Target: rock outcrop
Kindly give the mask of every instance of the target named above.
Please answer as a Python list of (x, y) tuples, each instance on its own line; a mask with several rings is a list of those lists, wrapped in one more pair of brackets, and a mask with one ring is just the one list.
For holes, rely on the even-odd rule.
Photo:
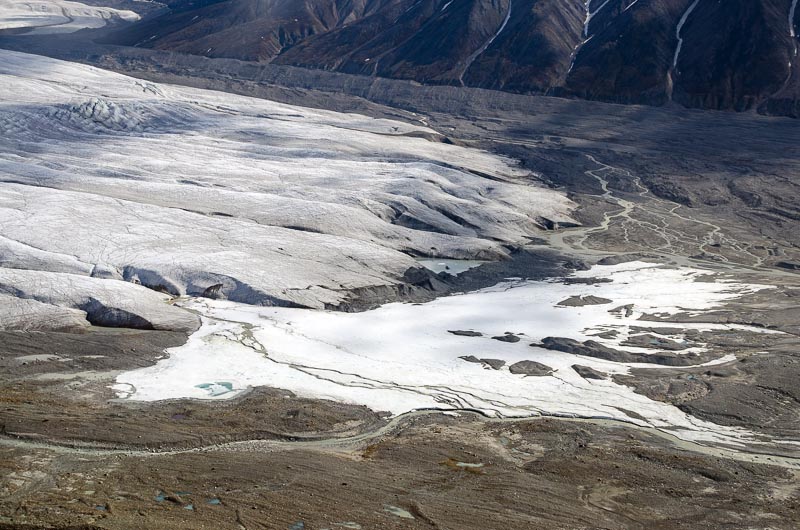
[(512, 374), (530, 376), (546, 376), (553, 373), (553, 369), (539, 362), (528, 360), (520, 361), (509, 366), (509, 370)]

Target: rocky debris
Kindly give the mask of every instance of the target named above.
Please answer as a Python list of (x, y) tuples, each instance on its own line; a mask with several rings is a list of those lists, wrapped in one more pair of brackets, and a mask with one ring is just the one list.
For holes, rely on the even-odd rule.
[(567, 277), (559, 281), (567, 285), (574, 285), (578, 284), (583, 285), (593, 285), (601, 283), (610, 283), (614, 281), (609, 278), (584, 278)]
[(498, 370), (502, 368), (505, 364), (504, 360), (497, 359), (483, 358), (480, 359), (472, 355), (467, 356), (462, 356), (458, 358), (473, 363), (478, 363), (482, 364), (486, 367), (490, 368), (494, 370)]
[(544, 216), (540, 216), (537, 220), (537, 224), (546, 230), (551, 231), (577, 227), (581, 225), (575, 222), (562, 220), (560, 221), (555, 221)]
[(680, 355), (661, 353), (643, 354), (614, 349), (592, 340), (581, 342), (573, 339), (556, 337), (545, 337), (540, 344), (531, 344), (531, 346), (540, 347), (551, 350), (623, 363), (649, 363), (670, 366), (690, 366), (703, 362), (698, 355), (689, 353)]
[(647, 333), (631, 336), (622, 344), (626, 346), (640, 347), (654, 349), (673, 351), (680, 351), (697, 345), (689, 342), (679, 342), (663, 337)]
[(557, 305), (567, 307), (581, 307), (589, 305), (605, 305), (613, 302), (612, 300), (605, 298), (592, 295), (575, 295), (559, 302)]
[(721, 366), (715, 366), (710, 369), (706, 370), (702, 375), (715, 378), (728, 378), (735, 377), (741, 375), (741, 373), (735, 366), (727, 365), (723, 365)]
[[(107, 400), (109, 396), (103, 390), (107, 381), (96, 381), (90, 385), (79, 377), (58, 379), (57, 368), (49, 370), (49, 377), (38, 382), (27, 380), (13, 386), (4, 381), (3, 403), (17, 403), (14, 408), (0, 410), (0, 426), (5, 425), (7, 432), (25, 433), (43, 438), (59, 438), (76, 442), (94, 442), (141, 449), (175, 449), (247, 439), (296, 439), (302, 433), (354, 434), (366, 429), (375, 428), (383, 423), (379, 414), (364, 407), (325, 400), (305, 399), (284, 391), (262, 387), (254, 389), (241, 399), (220, 401), (172, 400), (150, 403), (121, 403)], [(90, 393), (91, 405), (81, 396), (75, 396), (75, 390), (64, 392), (64, 380), (69, 380), (72, 385)], [(62, 365), (72, 363), (54, 362), (20, 367), (14, 371), (33, 373), (37, 365), (45, 369), (52, 365)], [(109, 366), (131, 363), (119, 355), (104, 366)], [(103, 347), (93, 345), (99, 353)], [(57, 398), (58, 410), (52, 405)]]
[(615, 330), (610, 330), (599, 333), (592, 335), (602, 339), (614, 339), (618, 337), (619, 335), (619, 331)]
[(568, 269), (580, 271), (586, 271), (590, 270), (592, 266), (584, 260), (577, 259), (565, 260), (564, 267)]
[(510, 332), (505, 332), (504, 335), (495, 336), (491, 337), (494, 341), (495, 340), (502, 342), (511, 343), (516, 343), (521, 341), (520, 337)]
[(512, 374), (530, 376), (547, 376), (554, 372), (553, 368), (538, 362), (530, 360), (523, 360), (525, 361), (520, 361), (509, 366), (509, 370)]
[(510, 252), (508, 258), (483, 264), (479, 267), (470, 269), (448, 281), (454, 290), (462, 292), (474, 291), (495, 285), (500, 281), (507, 278), (521, 278), (529, 280), (542, 280), (556, 278), (562, 278), (571, 274), (574, 270), (565, 267), (562, 255), (550, 249), (542, 248), (519, 248)]
[(484, 358), (480, 361), (494, 370), (498, 370), (502, 368), (506, 363), (504, 360), (487, 358)]
[(591, 340), (580, 342), (574, 339), (555, 337), (547, 337), (542, 340), (541, 344), (533, 344), (530, 346), (539, 346), (547, 349), (585, 356), (605, 359), (620, 362), (628, 362), (630, 361), (624, 360), (629, 353), (608, 347), (598, 342)]
[(587, 366), (586, 366), (576, 364), (572, 366), (573, 370), (579, 375), (585, 379), (590, 380), (592, 379), (597, 380), (605, 380), (608, 376), (607, 374)]
[(775, 264), (776, 266), (777, 267), (793, 271), (800, 270), (800, 263), (796, 262), (782, 261), (780, 261)]
[(609, 256), (601, 259), (596, 263), (599, 265), (616, 265), (633, 261), (639, 261), (659, 263), (662, 261), (659, 257), (651, 254), (643, 253), (634, 253), (630, 254), (625, 254)]
[(468, 337), (480, 337), (484, 335), (479, 332), (471, 330), (448, 330), (448, 332), (454, 335)]
[[(485, 422), (463, 413), (460, 419), (432, 413), (398, 425), (391, 435), (377, 437), (367, 434), (357, 446), (340, 439), (336, 444), (344, 448), (333, 452), (325, 439), (339, 436), (334, 423), (313, 423), (321, 431), (308, 433), (321, 442), (298, 451), (295, 447), (264, 448), (264, 444), (243, 442), (235, 449), (218, 447), (213, 450), (169, 453), (154, 457), (141, 454), (99, 455), (87, 450), (82, 455), (59, 451), (52, 455), (35, 448), (5, 448), (0, 488), (13, 493), (0, 498), (0, 511), (14, 514), (7, 528), (161, 529), (263, 527), (265, 518), (276, 522), (269, 527), (284, 530), (302, 520), (308, 529), (454, 528), (461, 530), (549, 528), (629, 528), (632, 521), (658, 521), (663, 528), (687, 526), (686, 521), (702, 521), (705, 528), (763, 528), (767, 519), (772, 527), (789, 530), (800, 515), (800, 506), (791, 498), (777, 503), (773, 494), (796, 490), (796, 477), (790, 471), (765, 463), (750, 463), (687, 450), (653, 434), (653, 430), (626, 425), (545, 417), (521, 421)], [(252, 439), (254, 411), (282, 405), (247, 398), (236, 407), (225, 407), (221, 402), (189, 403), (203, 418), (194, 425), (235, 422), (226, 436), (200, 431), (193, 434), (194, 446), (234, 439)], [(112, 412), (132, 418), (133, 423), (114, 422), (120, 437), (147, 436), (153, 448), (171, 441), (175, 431), (159, 430), (135, 417), (162, 418), (175, 404), (166, 402), (152, 408), (119, 407)], [(575, 499), (581, 491), (604, 503), (618, 503), (612, 512)], [(195, 512), (167, 503), (165, 496), (185, 491), (180, 500), (194, 503)], [(98, 520), (92, 506), (113, 502), (114, 515)], [(417, 519), (398, 519), (384, 511), (389, 506), (401, 507)], [(274, 436), (285, 438), (296, 434), (292, 424), (278, 424)], [(420, 482), (431, 485), (424, 496), (401, 493), (418, 491)], [(548, 492), (540, 495), (502, 494), (506, 492)], [(326, 402), (309, 403), (319, 411)], [(81, 419), (81, 408), (68, 411)], [(342, 456), (363, 452), (364, 458)], [(93, 430), (103, 436), (110, 428)], [(353, 420), (339, 412), (339, 419)], [(64, 439), (53, 429), (55, 439)]]
[(696, 330), (688, 329), (680, 327), (656, 327), (634, 326), (630, 326), (630, 333), (636, 333), (651, 334), (660, 336), (669, 335), (683, 335), (687, 337), (697, 338), (699, 332)]
[(609, 313), (622, 315), (627, 318), (633, 316), (633, 312), (634, 304), (627, 304), (609, 310)]
[(635, 419), (639, 421), (647, 422), (649, 420), (637, 412), (621, 407), (614, 407), (618, 410), (622, 412), (629, 417)]
[(678, 405), (701, 398), (710, 392), (710, 386), (696, 374), (661, 374), (657, 377), (642, 377), (623, 375), (614, 375), (613, 380), (617, 383), (635, 387), (637, 392), (654, 400), (667, 402)]
[(797, 439), (800, 434), (800, 416), (797, 405), (800, 400), (800, 388), (797, 384), (800, 362), (796, 354), (798, 342), (795, 338), (782, 340), (779, 346), (721, 365), (683, 369), (653, 369), (633, 368), (629, 375), (613, 376), (616, 382), (633, 387), (635, 391), (652, 399), (674, 404), (693, 416), (722, 425), (745, 427), (778, 439)]

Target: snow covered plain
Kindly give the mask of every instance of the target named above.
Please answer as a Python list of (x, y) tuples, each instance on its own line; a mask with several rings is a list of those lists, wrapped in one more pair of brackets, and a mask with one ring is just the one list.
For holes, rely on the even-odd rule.
[(0, 0), (0, 29), (18, 29), (29, 28), (28, 34), (70, 33), (85, 28), (97, 28), (102, 27), (114, 20), (119, 20), (131, 22), (139, 20), (139, 15), (129, 10), (120, 10), (108, 7), (92, 6), (81, 3), (64, 0)]
[[(286, 308), (267, 308), (195, 298), (184, 304), (203, 315), (203, 326), (184, 346), (170, 350), (169, 355), (154, 366), (120, 374), (115, 387), (120, 397), (145, 401), (184, 397), (211, 399), (229, 398), (252, 386), (265, 385), (287, 389), (303, 396), (341, 400), (396, 414), (424, 408), (476, 409), (493, 416), (528, 416), (542, 414), (611, 418), (668, 429), (684, 439), (733, 443), (748, 437), (746, 432), (701, 421), (666, 403), (654, 401), (608, 379), (584, 379), (571, 366), (577, 363), (610, 374), (626, 373), (632, 366), (659, 366), (627, 364), (586, 357), (530, 346), (549, 336), (598, 341), (618, 349), (657, 354), (657, 349), (621, 346), (634, 326), (694, 329), (725, 331), (730, 325), (639, 321), (642, 314), (661, 315), (700, 312), (766, 287), (722, 281), (698, 281), (707, 272), (693, 269), (670, 269), (639, 262), (613, 266), (599, 266), (575, 276), (607, 278), (613, 281), (591, 285), (553, 282), (506, 282), (482, 291), (446, 297), (424, 304), (389, 304), (368, 312), (354, 314)], [(514, 375), (508, 366), (526, 360), (542, 363), (554, 371), (548, 376)], [(559, 301), (578, 295), (595, 295), (611, 302), (579, 307), (560, 307)], [(502, 360), (506, 364), (499, 369), (464, 360), (462, 356)], [(509, 331), (523, 339), (514, 344), (491, 339)], [(455, 336), (451, 330), (474, 330), (483, 336)], [(600, 339), (596, 334), (611, 330), (620, 332), (616, 338)], [(630, 315), (612, 309), (633, 303)], [(732, 360), (728, 355), (707, 364)], [(682, 336), (666, 335), (665, 339), (682, 340)], [(765, 331), (750, 327), (749, 332), (760, 333)]]
[(131, 281), (178, 295), (201, 295), (211, 293), (238, 302), (319, 307), (338, 305), (352, 288), (398, 285), (409, 268), (420, 266), (409, 254), (453, 258), (492, 259), (505, 255), (504, 245), (538, 234), (543, 218), (566, 223), (573, 204), (562, 194), (537, 185), (534, 179), (512, 161), (489, 153), (439, 142), (431, 129), (394, 121), (302, 108), (223, 93), (150, 83), (78, 64), (7, 51), (0, 52), (0, 266)]

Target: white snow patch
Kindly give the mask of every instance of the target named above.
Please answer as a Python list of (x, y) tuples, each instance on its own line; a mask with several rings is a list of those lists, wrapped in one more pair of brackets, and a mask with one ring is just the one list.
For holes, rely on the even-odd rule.
[(635, 0), (632, 2), (622, 11), (623, 13), (627, 11), (637, 4), (639, 0)]
[(697, 6), (700, 0), (694, 0), (680, 18), (676, 30), (676, 38), (679, 40), (675, 50), (673, 60), (673, 69), (677, 68), (679, 58), (683, 44), (683, 40), (681, 33), (683, 27), (691, 14)]
[[(570, 367), (576, 363), (611, 374), (625, 373), (633, 366), (529, 346), (549, 335), (586, 341), (597, 328), (625, 329), (635, 326), (727, 330), (730, 326), (718, 324), (682, 324), (637, 320), (644, 314), (674, 314), (686, 311), (704, 311), (766, 286), (719, 281), (697, 281), (704, 271), (689, 269), (669, 269), (639, 262), (614, 266), (599, 266), (575, 276), (611, 278), (613, 282), (581, 285), (552, 282), (508, 282), (477, 292), (446, 297), (424, 304), (389, 304), (368, 312), (354, 314), (294, 309), (253, 307), (227, 302), (194, 299), (186, 304), (204, 316), (203, 326), (181, 347), (170, 349), (170, 356), (153, 366), (124, 373), (117, 377), (121, 397), (147, 401), (185, 397), (215, 399), (231, 397), (251, 386), (266, 385), (290, 390), (300, 395), (355, 403), (397, 414), (421, 408), (477, 409), (491, 415), (524, 417), (541, 414), (611, 418), (664, 428), (675, 428), (677, 435), (699, 440), (734, 442), (747, 434), (742, 430), (705, 423), (668, 404), (656, 402), (610, 380), (584, 380)], [(534, 360), (555, 370), (551, 376), (525, 377), (509, 373), (508, 366), (521, 360)], [(582, 293), (613, 299), (613, 304), (559, 308), (558, 301)], [(507, 366), (495, 371), (459, 358), (465, 356), (505, 360)], [(232, 391), (217, 396), (198, 385), (226, 383)], [(522, 340), (515, 344), (491, 339), (507, 332), (519, 334)], [(628, 317), (608, 310), (623, 304), (634, 304), (634, 314)], [(447, 330), (477, 330), (483, 337), (456, 336)], [(633, 411), (647, 420), (633, 419), (616, 407)], [(617, 347), (624, 337), (602, 342)]]

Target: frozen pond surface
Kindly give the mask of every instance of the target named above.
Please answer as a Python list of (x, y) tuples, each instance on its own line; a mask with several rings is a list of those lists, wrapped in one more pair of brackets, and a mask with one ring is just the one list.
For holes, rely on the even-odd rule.
[[(707, 271), (667, 268), (638, 262), (612, 266), (598, 266), (575, 276), (589, 278), (607, 278), (613, 281), (591, 285), (554, 282), (506, 282), (478, 292), (441, 298), (425, 304), (389, 304), (365, 313), (348, 313), (250, 306), (224, 301), (191, 298), (184, 305), (203, 314), (203, 325), (184, 346), (169, 350), (170, 356), (153, 366), (120, 374), (115, 387), (121, 397), (145, 401), (185, 397), (215, 399), (231, 397), (251, 386), (266, 385), (291, 390), (299, 395), (355, 403), (398, 415), (419, 408), (477, 409), (496, 416), (529, 416), (541, 414), (610, 418), (675, 430), (683, 439), (733, 442), (748, 434), (737, 429), (706, 423), (664, 403), (653, 401), (609, 379), (584, 379), (571, 367), (577, 363), (607, 374), (625, 373), (634, 365), (581, 356), (530, 346), (548, 336), (597, 341), (613, 348), (644, 353), (658, 353), (656, 349), (620, 346), (637, 326), (673, 328), (663, 336), (676, 341), (684, 339), (674, 328), (714, 330), (747, 329), (756, 334), (764, 330), (731, 325), (645, 322), (638, 320), (642, 315), (698, 314), (745, 294), (769, 287), (708, 279)], [(552, 369), (551, 375), (527, 376), (512, 373), (508, 366), (521, 361), (534, 361)], [(610, 303), (563, 307), (558, 302), (580, 294), (606, 298)], [(204, 383), (229, 381), (229, 391), (219, 395)], [(494, 360), (497, 369), (480, 363), (464, 361), (463, 356)], [(522, 339), (516, 342), (492, 340), (509, 332)], [(449, 331), (475, 331), (481, 336), (456, 335)], [(615, 338), (597, 338), (598, 333), (617, 331)], [(613, 310), (631, 304), (629, 312)], [(732, 360), (730, 355), (710, 363)], [(700, 343), (692, 351), (705, 350)]]
[(417, 259), (418, 263), (428, 269), (436, 273), (446, 272), (452, 275), (458, 275), (466, 271), (486, 263), (486, 261), (472, 260), (438, 259)]

